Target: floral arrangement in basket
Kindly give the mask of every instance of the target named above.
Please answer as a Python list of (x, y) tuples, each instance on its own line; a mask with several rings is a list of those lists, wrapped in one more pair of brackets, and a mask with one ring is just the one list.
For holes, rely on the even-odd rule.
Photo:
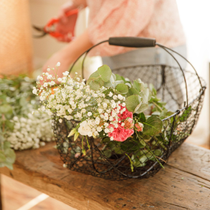
[[(117, 74), (113, 74), (111, 70), (107, 65), (103, 65), (88, 78), (87, 82), (79, 76), (72, 78), (67, 71), (63, 73), (63, 77), (59, 79), (56, 75), (52, 75), (47, 72), (38, 77), (37, 87), (33, 92), (40, 96), (40, 99), (44, 105), (48, 114), (56, 116), (57, 121), (61, 124), (65, 121), (75, 122), (67, 135), (67, 139), (73, 137), (74, 141), (81, 140), (81, 146), (72, 152), (72, 158), (78, 158), (81, 156), (86, 156), (88, 151), (90, 151), (90, 145), (89, 138), (99, 139), (103, 146), (101, 150), (103, 157), (108, 158), (112, 157), (113, 153), (120, 155), (125, 154), (129, 160), (130, 164), (131, 172), (136, 168), (145, 166), (148, 161), (157, 161), (161, 165), (160, 158), (166, 148), (165, 143), (160, 136), (163, 124), (162, 119), (173, 114), (165, 108), (165, 104), (158, 99), (156, 91), (153, 85), (149, 85), (144, 83), (139, 79), (132, 82), (128, 79)], [(69, 145), (68, 139), (62, 145), (64, 153), (67, 152)], [(162, 147), (156, 147), (157, 142)], [(49, 67), (47, 71), (53, 71)]]

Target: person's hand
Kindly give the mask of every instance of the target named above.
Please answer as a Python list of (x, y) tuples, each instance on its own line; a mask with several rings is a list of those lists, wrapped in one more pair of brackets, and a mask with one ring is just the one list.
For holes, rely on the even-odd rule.
[(57, 18), (61, 20), (55, 24), (55, 30), (60, 33), (63, 34), (63, 37), (61, 37), (57, 38), (58, 41), (67, 42), (71, 42), (74, 37), (74, 32), (77, 19), (78, 14), (70, 15), (72, 16), (67, 17), (66, 13), (74, 9), (76, 9), (76, 6), (71, 2), (69, 2), (65, 4), (61, 7), (60, 13)]
[[(88, 33), (88, 29), (85, 30), (85, 31), (71, 42), (69, 43), (63, 48), (57, 52), (47, 61), (43, 67), (43, 72), (47, 72), (53, 76), (57, 75), (56, 78), (58, 77), (59, 78), (63, 77), (63, 72), (68, 71), (72, 63), (84, 52), (88, 49), (93, 46), (92, 42), (89, 39)], [(49, 69), (47, 68), (55, 68), (55, 70), (52, 70), (48, 71)], [(60, 66), (55, 67), (57, 66), (55, 65), (59, 62), (60, 62)]]

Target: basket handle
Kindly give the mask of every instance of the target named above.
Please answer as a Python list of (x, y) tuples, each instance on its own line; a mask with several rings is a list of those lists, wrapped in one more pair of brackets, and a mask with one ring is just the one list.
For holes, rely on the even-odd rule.
[(79, 56), (75, 62), (74, 62), (69, 70), (69, 74), (70, 73), (76, 63), (79, 59), (81, 57), (84, 55), (85, 55), (82, 62), (82, 78), (84, 78), (84, 62), (87, 55), (92, 49), (101, 44), (107, 42), (111, 45), (127, 47), (143, 48), (144, 47), (153, 47), (157, 46), (161, 48), (171, 55), (178, 65), (180, 69), (182, 72), (185, 84), (186, 92), (186, 109), (188, 106), (188, 92), (187, 83), (186, 79), (185, 74), (179, 62), (178, 61), (170, 51), (177, 54), (178, 55), (183, 58), (186, 62), (190, 64), (194, 70), (199, 81), (202, 90), (203, 87), (199, 76), (193, 65), (184, 57), (180, 54), (175, 51), (160, 44), (156, 43), (156, 40), (151, 38), (131, 37), (110, 37), (109, 40), (105, 40), (98, 43), (90, 48)]
[(109, 45), (121, 46), (126, 47), (133, 47), (137, 48), (148, 47), (155, 47), (156, 45), (156, 40), (151, 38), (147, 38), (133, 37), (110, 37), (108, 41), (109, 43)]

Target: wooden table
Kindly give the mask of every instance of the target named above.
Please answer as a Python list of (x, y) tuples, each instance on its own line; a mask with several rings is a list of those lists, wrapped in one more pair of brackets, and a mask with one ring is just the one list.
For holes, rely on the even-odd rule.
[(177, 210), (189, 209), (198, 210), (210, 210), (210, 151), (187, 143), (185, 143), (172, 154), (165, 168), (160, 170), (155, 176), (147, 179), (134, 179), (122, 181), (110, 181), (71, 171), (63, 167), (59, 156), (57, 150), (53, 148), (53, 143), (51, 143), (41, 149), (17, 152), (17, 157), (13, 172), (6, 168), (1, 168), (0, 173), (4, 174), (14, 179), (37, 189), (38, 190), (79, 210), (109, 210), (113, 209), (124, 210), (144, 209), (149, 210), (159, 210), (164, 209), (168, 210), (172, 209)]

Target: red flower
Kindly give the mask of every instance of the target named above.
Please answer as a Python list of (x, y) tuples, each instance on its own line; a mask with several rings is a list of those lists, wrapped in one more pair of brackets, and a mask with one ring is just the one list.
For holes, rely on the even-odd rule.
[(133, 120), (133, 113), (129, 111), (128, 111), (126, 107), (122, 107), (122, 105), (120, 110), (121, 112), (124, 108), (125, 110), (122, 114), (118, 114), (118, 116), (121, 121), (127, 119), (128, 118), (132, 118)]
[[(134, 130), (132, 129), (126, 129), (122, 126), (118, 124), (118, 127), (113, 129), (115, 130), (107, 135), (111, 138), (112, 136), (113, 138), (113, 140), (122, 142), (124, 141), (134, 133)], [(113, 127), (115, 126), (111, 125), (109, 125)]]
[(134, 133), (133, 126), (133, 113), (128, 111), (126, 107), (121, 106), (120, 113), (118, 115), (118, 127), (116, 128), (111, 124), (109, 125), (110, 129), (112, 127), (114, 130), (108, 134), (109, 137), (116, 141), (118, 141), (122, 142), (126, 140), (128, 138)]

